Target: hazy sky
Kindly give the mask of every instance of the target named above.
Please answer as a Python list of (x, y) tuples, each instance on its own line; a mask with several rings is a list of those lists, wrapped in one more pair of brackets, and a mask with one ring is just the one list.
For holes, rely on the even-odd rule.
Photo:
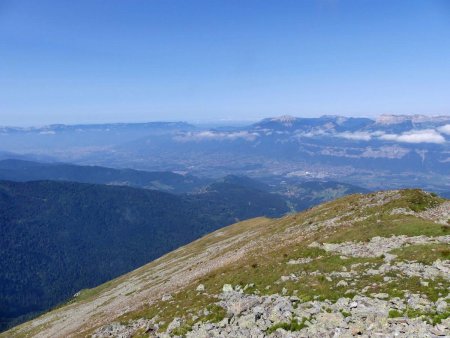
[(450, 114), (450, 1), (383, 0), (328, 1), (210, 0), (205, 1), (185, 0), (126, 0), (46, 1), (0, 0), (0, 125), (11, 125), (116, 121), (251, 119), (276, 115), (317, 116), (323, 114), (364, 115), (368, 116), (389, 113)]

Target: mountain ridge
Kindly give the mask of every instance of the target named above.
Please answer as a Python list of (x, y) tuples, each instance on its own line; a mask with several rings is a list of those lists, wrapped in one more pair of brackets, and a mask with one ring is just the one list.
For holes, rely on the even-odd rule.
[[(5, 333), (14, 337), (32, 333), (43, 336), (83, 336), (104, 337), (113, 335), (206, 337), (219, 335), (229, 337), (248, 335), (252, 332), (273, 337), (302, 337), (306, 335), (328, 335), (338, 331), (350, 334), (366, 334), (372, 331), (389, 335), (402, 328), (405, 335), (420, 332), (426, 335), (441, 335), (450, 332), (448, 297), (450, 278), (445, 264), (449, 251), (448, 221), (450, 217), (450, 202), (434, 195), (417, 190), (397, 190), (360, 195), (351, 195), (313, 208), (301, 213), (273, 220), (261, 218), (246, 221), (221, 229), (179, 249), (128, 274), (92, 290), (88, 290), (64, 306)], [(406, 259), (411, 246), (420, 255), (419, 262), (411, 262)], [(434, 250), (421, 250), (423, 245)], [(374, 315), (368, 317), (366, 310)]]
[(153, 171), (153, 172), (131, 169), (121, 169), (98, 166), (84, 166), (67, 163), (50, 163), (21, 160), (17, 159), (0, 160), (0, 180), (23, 181), (49, 180), (62, 181), (70, 181), (84, 183), (116, 185), (120, 185), (157, 190), (176, 193), (185, 193), (194, 191), (207, 184), (212, 180), (202, 179), (192, 175), (183, 175), (168, 171)]
[(187, 172), (200, 177), (221, 177), (229, 174), (259, 177), (275, 175), (287, 177), (294, 172), (305, 171), (315, 178), (346, 182), (372, 190), (413, 187), (440, 192), (449, 191), (449, 173), (450, 117), (442, 116), (437, 117), (384, 115), (378, 121), (374, 118), (329, 116), (315, 118), (293, 117), (271, 118), (241, 126), (219, 126), (197, 125), (190, 128), (174, 125), (170, 126), (154, 124), (151, 128), (129, 125), (125, 129), (115, 130), (93, 128), (87, 131), (80, 131), (75, 128), (53, 130), (54, 134), (32, 132), (2, 133), (2, 151), (17, 154), (12, 156), (22, 156), (33, 153), (34, 158), (46, 158), (54, 161), (154, 171), (166, 171)]
[(0, 323), (2, 328), (13, 322), (44, 311), (62, 301), (82, 288), (92, 287), (133, 269), (209, 232), (242, 219), (263, 215), (278, 216), (289, 211), (283, 199), (275, 194), (237, 186), (222, 185), (219, 191), (207, 194), (185, 195), (176, 195), (160, 191), (121, 186), (115, 186), (70, 182), (43, 181), (21, 182), (0, 181), (0, 251), (2, 259), (0, 263)]

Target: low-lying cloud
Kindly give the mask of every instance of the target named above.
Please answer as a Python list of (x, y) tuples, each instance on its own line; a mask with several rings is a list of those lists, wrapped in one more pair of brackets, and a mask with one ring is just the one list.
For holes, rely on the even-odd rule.
[(426, 143), (441, 144), (446, 142), (444, 135), (450, 135), (450, 123), (441, 127), (434, 129), (412, 130), (400, 133), (387, 133), (381, 130), (371, 131), (337, 132), (328, 130), (318, 129), (311, 130), (307, 132), (301, 131), (295, 131), (293, 135), (289, 132), (285, 131), (250, 131), (217, 131), (211, 130), (205, 131), (189, 132), (177, 135), (173, 138), (177, 141), (182, 142), (217, 140), (220, 141), (227, 141), (244, 140), (250, 142), (254, 142), (258, 137), (269, 136), (275, 134), (293, 136), (298, 138), (305, 137), (336, 137), (356, 141), (364, 141), (368, 142), (372, 140), (379, 140), (402, 143), (410, 143), (415, 144)]
[[(358, 141), (367, 141), (379, 139), (380, 140), (404, 143), (432, 143), (439, 144), (447, 142), (442, 134), (446, 134), (450, 135), (450, 125), (446, 125), (437, 129), (411, 130), (410, 131), (397, 134), (393, 133), (387, 133), (380, 131), (367, 132), (363, 131), (334, 133), (324, 133), (324, 135)], [(322, 134), (316, 133), (310, 135), (304, 134), (301, 136), (308, 137), (320, 136)]]
[(368, 132), (344, 132), (336, 134), (336, 136), (347, 139), (354, 140), (368, 141), (372, 139), (373, 134)]
[(176, 136), (175, 139), (179, 141), (193, 141), (216, 140), (228, 140), (233, 141), (238, 139), (242, 139), (248, 141), (253, 141), (260, 135), (257, 133), (244, 131), (232, 132), (227, 132), (205, 131), (199, 132), (191, 132), (181, 135)]
[(439, 144), (445, 142), (445, 139), (440, 133), (433, 129), (426, 129), (422, 130), (416, 130), (405, 132), (401, 134), (384, 134), (378, 137), (383, 140), (407, 143), (435, 143)]
[(447, 135), (450, 135), (450, 124), (446, 124), (446, 125), (439, 127), (438, 130), (439, 132)]

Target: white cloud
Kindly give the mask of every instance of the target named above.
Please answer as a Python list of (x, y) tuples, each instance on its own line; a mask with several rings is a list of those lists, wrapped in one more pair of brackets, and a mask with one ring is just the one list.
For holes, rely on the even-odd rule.
[[(412, 130), (398, 134), (390, 133), (386, 134), (385, 132), (380, 130), (371, 132), (361, 131), (352, 132), (330, 133), (324, 133), (326, 132), (319, 133), (315, 131), (308, 133), (299, 134), (300, 136), (309, 137), (327, 135), (358, 141), (368, 141), (375, 139), (405, 143), (435, 143), (439, 144), (445, 142), (445, 137), (436, 130), (434, 129), (426, 129), (422, 130)], [(441, 132), (450, 135), (450, 125), (446, 125), (437, 129)]]
[(436, 143), (440, 144), (445, 142), (445, 138), (439, 133), (433, 129), (426, 129), (422, 130), (417, 130), (401, 133), (403, 134), (385, 134), (378, 137), (383, 140), (400, 142), (409, 143)]
[(367, 147), (361, 155), (361, 157), (372, 158), (390, 158), (392, 159), (397, 158), (401, 158), (411, 151), (410, 150), (399, 146), (382, 146), (384, 147), (375, 148)]
[(450, 135), (450, 124), (447, 124), (438, 128), (438, 131), (444, 134)]
[(260, 135), (257, 133), (251, 133), (246, 131), (232, 132), (225, 132), (205, 131), (200, 132), (192, 132), (181, 135), (176, 136), (175, 139), (179, 141), (192, 141), (215, 140), (230, 140), (243, 139), (247, 141), (253, 141)]
[(365, 132), (344, 132), (336, 134), (337, 137), (339, 137), (352, 140), (356, 140), (367, 141), (371, 140), (372, 136), (371, 133)]

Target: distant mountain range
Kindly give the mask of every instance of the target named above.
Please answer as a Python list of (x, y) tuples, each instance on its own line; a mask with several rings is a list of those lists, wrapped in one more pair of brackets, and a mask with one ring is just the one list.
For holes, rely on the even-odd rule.
[(166, 122), (90, 125), (54, 125), (38, 128), (0, 128), (0, 158), (16, 158), (35, 161), (65, 162), (121, 168), (130, 168), (152, 171), (172, 171), (216, 179), (230, 174), (260, 178), (276, 176), (286, 178), (295, 176), (307, 180), (322, 180), (344, 182), (373, 190), (393, 188), (418, 187), (442, 193), (450, 190), (450, 116), (396, 115), (384, 115), (373, 119), (369, 118), (334, 116), (327, 115), (317, 118), (303, 118), (288, 116), (268, 118), (246, 126), (212, 127), (193, 125), (181, 122)]
[(84, 183), (92, 183), (112, 185), (119, 185), (135, 187), (178, 193), (183, 193), (192, 192), (204, 186), (212, 180), (203, 179), (190, 175), (183, 175), (167, 171), (161, 172), (152, 172), (129, 169), (116, 169), (97, 166), (82, 166), (64, 163), (45, 163), (13, 159), (0, 160), (0, 180), (23, 181), (45, 180), (66, 181), (70, 181)]
[[(391, 132), (406, 132), (411, 130), (430, 129), (436, 129), (446, 125), (450, 124), (450, 116), (436, 116), (414, 115), (382, 115), (375, 119), (355, 117), (347, 117), (335, 115), (325, 115), (318, 118), (302, 118), (290, 116), (284, 116), (273, 118), (266, 118), (252, 126), (256, 129), (272, 129), (284, 130), (288, 129), (300, 131), (311, 131), (332, 133), (333, 132), (350, 132), (363, 131), (374, 132), (378, 131)], [(445, 128), (442, 133), (445, 133)]]
[[(208, 195), (212, 196), (216, 192), (220, 193), (223, 198), (232, 191), (246, 194), (249, 190), (260, 193), (271, 193), (271, 199), (276, 194), (278, 199), (283, 199), (292, 211), (299, 211), (320, 203), (349, 194), (369, 192), (368, 190), (354, 185), (335, 181), (309, 180), (305, 181), (295, 176), (285, 178), (276, 176), (261, 178), (257, 180), (245, 176), (233, 175), (227, 175), (220, 179), (200, 178), (192, 175), (175, 173), (167, 171), (161, 172), (152, 172), (129, 169), (118, 169), (96, 166), (82, 166), (64, 163), (45, 163), (13, 159), (0, 160), (0, 180), (6, 180), (22, 182), (41, 180), (65, 181), (135, 187), (168, 192), (178, 194), (190, 194), (197, 197)], [(236, 201), (241, 201), (239, 196)]]
[[(439, 116), (417, 115), (395, 115), (383, 114), (376, 118), (350, 117), (335, 115), (325, 115), (315, 118), (306, 118), (284, 115), (277, 117), (266, 118), (250, 126), (256, 128), (279, 129), (307, 130), (314, 128), (324, 128), (328, 130), (343, 131), (369, 130), (373, 131), (382, 129), (386, 131), (395, 132), (404, 132), (413, 129), (419, 129), (438, 128), (450, 124), (450, 116), (444, 115)], [(16, 133), (41, 134), (54, 134), (68, 132), (86, 133), (87, 132), (106, 132), (110, 133), (142, 130), (146, 133), (153, 131), (164, 131), (197, 130), (200, 128), (195, 125), (184, 122), (147, 122), (145, 123), (116, 123), (94, 124), (77, 124), (73, 125), (55, 124), (37, 127), (22, 127), (0, 126), (0, 131), (3, 135)], [(232, 127), (236, 129), (242, 129), (238, 127)], [(243, 127), (245, 130), (249, 127)]]
[(146, 123), (117, 123), (95, 124), (78, 124), (74, 125), (56, 124), (49, 125), (38, 127), (18, 127), (0, 126), (0, 133), (5, 134), (12, 134), (17, 133), (21, 134), (26, 133), (31, 134), (35, 133), (40, 134), (48, 134), (50, 135), (63, 132), (75, 132), (79, 133), (92, 132), (107, 132), (109, 133), (122, 132), (142, 130), (146, 132), (146, 133), (152, 130), (160, 131), (161, 130), (172, 130), (195, 129), (193, 125), (183, 122), (150, 122)]

